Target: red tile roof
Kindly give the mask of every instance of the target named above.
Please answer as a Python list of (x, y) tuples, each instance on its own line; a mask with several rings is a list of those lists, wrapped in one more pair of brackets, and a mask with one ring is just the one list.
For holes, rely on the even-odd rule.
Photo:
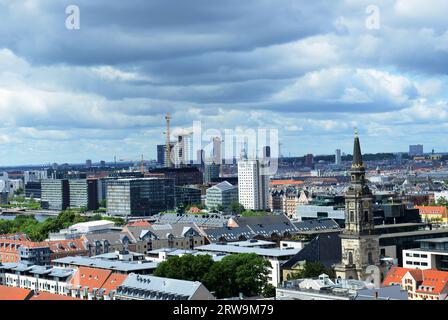
[(68, 240), (59, 240), (47, 241), (47, 243), (53, 253), (63, 253), (70, 252), (85, 251), (87, 250), (85, 246), (83, 241), (80, 239), (72, 239)]
[[(415, 291), (422, 293), (435, 294), (439, 294), (447, 290), (448, 278), (448, 272), (441, 271), (429, 269), (430, 270), (422, 270), (423, 276), (423, 280), (421, 284), (422, 288)], [(426, 290), (426, 288), (430, 288), (430, 291)]]
[(390, 270), (388, 272), (383, 282), (383, 286), (387, 286), (398, 283), (402, 284), (401, 283), (403, 276), (409, 271), (414, 269), (403, 268), (395, 266), (392, 266)]
[(272, 180), (271, 179), (270, 184), (274, 186), (275, 185), (299, 185), (304, 183), (303, 181), (297, 180)]
[(415, 206), (416, 209), (419, 209), (419, 213), (424, 215), (427, 214), (438, 214), (443, 216), (447, 216), (447, 208), (443, 206)]
[(74, 287), (81, 286), (81, 290), (86, 287), (88, 288), (88, 292), (92, 292), (94, 288), (100, 289), (113, 271), (108, 270), (86, 267), (79, 267), (79, 268), (74, 275), (70, 281), (70, 282)]
[(116, 290), (117, 287), (123, 283), (123, 282), (127, 277), (127, 275), (120, 274), (116, 273), (112, 273), (102, 286), (105, 290), (104, 294), (108, 295), (111, 290)]
[(4, 286), (0, 285), (0, 300), (27, 300), (32, 294), (33, 293), (29, 290), (20, 288)]
[(440, 294), (443, 292), (448, 291), (448, 272), (429, 269), (425, 270), (415, 269), (402, 268), (393, 266), (387, 274), (385, 279), (383, 282), (384, 287), (393, 283), (401, 283), (402, 278), (409, 273), (412, 277), (417, 283), (417, 288), (416, 292), (430, 294)]
[(136, 221), (133, 221), (128, 223), (127, 226), (136, 227), (142, 227), (151, 226), (151, 225), (148, 221), (144, 220), (140, 220)]
[(68, 296), (61, 295), (48, 293), (49, 292), (38, 292), (40, 293), (35, 293), (34, 296), (32, 296), (30, 300), (80, 300), (80, 299)]

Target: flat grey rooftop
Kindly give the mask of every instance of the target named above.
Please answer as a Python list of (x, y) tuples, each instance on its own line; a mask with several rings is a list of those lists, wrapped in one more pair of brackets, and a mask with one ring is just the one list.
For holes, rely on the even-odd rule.
[(73, 265), (80, 266), (96, 268), (128, 272), (143, 270), (151, 270), (157, 268), (158, 264), (157, 262), (143, 262), (139, 263), (131, 262), (116, 261), (106, 260), (95, 258), (83, 257), (77, 256), (79, 257), (66, 257), (58, 259), (53, 260), (53, 263)]
[(230, 253), (240, 254), (238, 253), (254, 253), (261, 256), (278, 257), (283, 257), (292, 256), (298, 253), (302, 249), (282, 249), (284, 250), (279, 249), (259, 248), (254, 248), (242, 247), (224, 244), (209, 244), (201, 246), (195, 248), (198, 250), (203, 251)]

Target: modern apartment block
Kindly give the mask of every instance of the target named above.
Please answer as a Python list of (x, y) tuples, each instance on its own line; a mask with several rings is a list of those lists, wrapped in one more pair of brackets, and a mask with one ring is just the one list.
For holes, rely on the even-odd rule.
[(245, 209), (254, 210), (265, 210), (268, 208), (269, 196), (269, 176), (263, 174), (263, 163), (259, 160), (251, 160), (243, 159), (238, 161), (238, 181), (239, 203), (243, 205)]
[(121, 179), (109, 181), (107, 185), (107, 205), (108, 213), (121, 216), (148, 216), (156, 214), (162, 211), (170, 210), (174, 209), (175, 203), (175, 191), (173, 179), (141, 178), (133, 179)]
[(226, 212), (230, 211), (231, 204), (234, 202), (238, 202), (238, 187), (234, 186), (228, 182), (224, 181), (206, 190), (206, 204), (208, 208), (216, 208), (221, 205), (223, 209)]
[(411, 249), (403, 250), (403, 268), (412, 268), (425, 270), (426, 269), (434, 269), (442, 271), (448, 271), (448, 237), (444, 237), (442, 238), (436, 238), (419, 240), (415, 241), (420, 243), (420, 248)]
[(72, 208), (85, 208), (88, 210), (94, 210), (98, 209), (98, 181), (95, 179), (70, 179), (69, 182), (69, 195), (70, 201), (69, 206)]
[(42, 208), (50, 210), (65, 210), (69, 205), (70, 200), (69, 191), (69, 181), (66, 179), (46, 179), (41, 181), (41, 196)]

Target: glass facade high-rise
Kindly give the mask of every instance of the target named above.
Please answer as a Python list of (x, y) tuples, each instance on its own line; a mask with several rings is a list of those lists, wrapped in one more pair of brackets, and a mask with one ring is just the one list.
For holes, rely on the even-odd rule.
[(108, 181), (107, 186), (107, 212), (113, 215), (126, 216), (148, 216), (160, 213), (160, 212), (174, 209), (175, 203), (175, 198), (174, 179), (144, 178), (137, 178), (135, 179), (120, 179)]

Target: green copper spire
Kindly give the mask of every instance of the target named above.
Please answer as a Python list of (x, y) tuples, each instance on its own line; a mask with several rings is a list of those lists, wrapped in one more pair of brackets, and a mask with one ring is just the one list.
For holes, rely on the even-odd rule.
[(353, 158), (352, 167), (356, 168), (363, 167), (363, 164), (361, 151), (359, 139), (358, 134), (358, 130), (356, 127), (355, 130), (354, 147), (353, 154)]

